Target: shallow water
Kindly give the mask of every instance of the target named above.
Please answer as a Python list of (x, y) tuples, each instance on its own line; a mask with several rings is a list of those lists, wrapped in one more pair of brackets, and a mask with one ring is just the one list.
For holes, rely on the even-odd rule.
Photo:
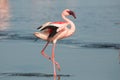
[[(61, 1), (63, 0), (11, 0), (7, 1), (7, 2), (3, 4), (5, 7), (0, 8), (0, 80), (49, 80), (47, 79), (53, 80), (52, 73), (53, 73), (53, 69), (50, 61), (46, 60), (43, 56), (40, 55), (40, 51), (46, 42), (41, 40), (36, 39), (33, 34), (40, 25), (48, 21), (62, 21), (60, 14), (66, 7), (76, 12), (77, 19), (75, 21), (72, 17), (68, 17), (76, 24), (76, 31), (74, 35), (64, 40), (58, 41), (56, 51), (56, 60), (60, 63), (62, 70), (58, 74), (58, 79), (63, 80), (120, 80), (120, 53), (119, 48), (120, 50), (120, 36), (119, 38), (120, 30), (120, 0), (109, 0), (111, 1), (105, 0), (78, 0), (80, 1), (70, 0), (72, 1), (67, 0)], [(50, 50), (51, 52), (51, 44), (46, 51), (51, 56)]]

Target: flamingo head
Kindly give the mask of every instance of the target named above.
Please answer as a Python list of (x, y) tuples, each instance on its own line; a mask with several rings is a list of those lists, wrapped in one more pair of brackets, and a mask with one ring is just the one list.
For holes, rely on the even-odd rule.
[(75, 13), (71, 10), (69, 9), (65, 9), (62, 13), (62, 15), (67, 16), (72, 15), (75, 19), (76, 17)]

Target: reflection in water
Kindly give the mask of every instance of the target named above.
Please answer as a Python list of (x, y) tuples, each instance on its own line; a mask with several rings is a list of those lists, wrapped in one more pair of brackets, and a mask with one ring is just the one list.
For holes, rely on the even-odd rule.
[[(59, 43), (57, 44), (61, 44), (69, 47), (78, 48), (84, 47), (85, 48), (92, 48), (107, 49), (115, 49), (119, 50), (120, 48), (120, 44), (118, 43), (114, 43), (110, 42), (112, 43), (108, 42), (80, 42), (79, 40), (75, 39), (65, 39), (57, 42)], [(39, 39), (35, 39), (37, 38), (33, 35), (33, 32), (29, 32), (19, 31), (0, 31), (0, 41), (8, 40), (12, 40), (25, 41), (31, 41), (36, 42), (43, 43), (43, 41)]]
[(8, 0), (0, 0), (0, 31), (3, 30), (4, 30), (9, 26), (8, 21), (10, 17), (9, 13), (9, 9)]

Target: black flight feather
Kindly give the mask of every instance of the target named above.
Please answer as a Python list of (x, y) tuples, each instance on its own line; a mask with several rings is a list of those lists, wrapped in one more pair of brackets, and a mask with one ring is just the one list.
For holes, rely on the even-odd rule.
[(54, 26), (53, 26), (49, 25), (51, 26), (47, 26), (44, 28), (40, 30), (42, 31), (46, 29), (50, 29), (51, 31), (51, 32), (48, 37), (49, 38), (53, 37), (57, 32), (58, 27)]

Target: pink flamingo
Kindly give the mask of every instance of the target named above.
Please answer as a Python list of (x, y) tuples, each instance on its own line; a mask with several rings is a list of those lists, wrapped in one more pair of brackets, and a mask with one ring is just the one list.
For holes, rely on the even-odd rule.
[[(44, 48), (42, 49), (41, 54), (46, 58), (52, 61), (54, 70), (54, 80), (56, 80), (56, 68), (55, 70), (56, 66), (58, 70), (60, 70), (60, 66), (58, 62), (56, 61), (55, 60), (55, 56), (54, 52), (57, 40), (65, 38), (71, 36), (75, 31), (75, 25), (71, 20), (66, 17), (67, 16), (71, 15), (75, 18), (76, 18), (75, 13), (72, 11), (68, 9), (65, 9), (62, 13), (61, 15), (64, 20), (65, 21), (55, 22), (47, 22), (41, 26), (36, 29), (38, 29), (42, 32), (35, 32), (34, 34), (36, 37), (47, 41), (47, 42)], [(46, 52), (44, 52), (50, 41), (51, 42), (53, 43), (52, 50), (52, 54), (50, 58), (47, 54), (44, 53)], [(70, 25), (70, 28), (66, 27), (69, 25)]]

